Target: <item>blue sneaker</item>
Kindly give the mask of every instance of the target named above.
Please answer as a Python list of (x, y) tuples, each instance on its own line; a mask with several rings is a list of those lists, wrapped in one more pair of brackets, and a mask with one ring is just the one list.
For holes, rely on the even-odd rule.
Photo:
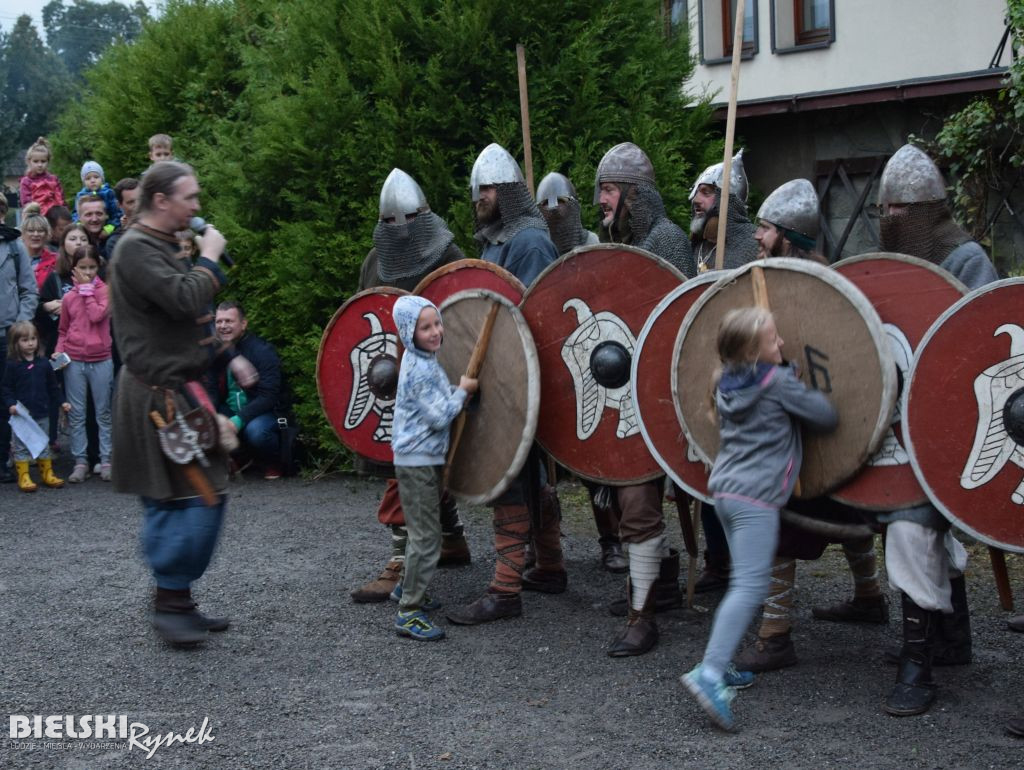
[[(434, 611), (439, 609), (442, 607), (442, 603), (425, 595), (420, 609), (427, 611)], [(391, 593), (390, 598), (392, 601), (399, 602), (402, 596), (403, 591), (401, 583), (398, 583)]]
[(395, 627), (398, 635), (409, 637), (416, 640), (427, 641), (439, 640), (445, 638), (445, 630), (433, 625), (425, 613), (419, 610), (413, 610), (408, 612), (399, 611), (396, 616)]
[(732, 730), (735, 722), (731, 711), (730, 704), (735, 694), (735, 690), (725, 685), (724, 681), (709, 683), (704, 680), (701, 671), (701, 665), (697, 665), (693, 670), (681, 676), (680, 681), (697, 700), (699, 704), (717, 725), (725, 730)]
[(754, 682), (755, 678), (754, 673), (749, 671), (738, 671), (731, 663), (724, 673), (723, 678), (724, 684), (737, 690), (749, 688)]

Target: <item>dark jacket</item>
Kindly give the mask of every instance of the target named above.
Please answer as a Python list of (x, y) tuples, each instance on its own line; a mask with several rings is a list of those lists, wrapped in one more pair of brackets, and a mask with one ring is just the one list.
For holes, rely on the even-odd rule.
[(270, 343), (251, 333), (247, 333), (234, 345), (234, 351), (248, 360), (259, 373), (258, 383), (246, 391), (246, 401), (240, 410), (226, 408), (229, 393), (227, 364), (232, 356), (221, 355), (211, 369), (208, 388), (212, 399), (220, 412), (229, 416), (237, 415), (241, 420), (243, 426), (262, 414), (276, 411), (286, 406), (282, 401), (282, 375), (280, 359), (275, 349)]
[(7, 360), (1, 388), (4, 411), (3, 419), (8, 419), (9, 408), (19, 401), (28, 409), (32, 418), (37, 419), (49, 416), (50, 403), (63, 403), (63, 397), (53, 368), (45, 358), (37, 357), (33, 361), (15, 360)]

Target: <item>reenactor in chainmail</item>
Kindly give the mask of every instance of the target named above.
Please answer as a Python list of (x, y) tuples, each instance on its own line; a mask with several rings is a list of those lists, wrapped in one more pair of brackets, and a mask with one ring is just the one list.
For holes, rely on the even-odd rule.
[(574, 187), (568, 178), (556, 171), (545, 176), (538, 185), (536, 200), (538, 207), (548, 226), (551, 238), (559, 254), (563, 255), (579, 246), (600, 243), (597, 234), (583, 227), (581, 216), (581, 206)]
[[(829, 543), (828, 539), (814, 533), (809, 533), (783, 521), (780, 525), (780, 536), (770, 575), (771, 589), (766, 599), (756, 640), (737, 655), (734, 661), (738, 669), (756, 673), (784, 668), (798, 663), (791, 634), (796, 584), (796, 559), (818, 559)], [(826, 265), (828, 261), (815, 249), (820, 227), (819, 201), (813, 184), (804, 178), (785, 182), (767, 197), (757, 213), (754, 237), (759, 247), (758, 258), (784, 257), (807, 259)], [(854, 597), (831, 606), (813, 608), (812, 613), (816, 619), (843, 622), (884, 624), (888, 622), (888, 604), (880, 586), (873, 535), (844, 541), (842, 546), (854, 579)], [(788, 507), (832, 519), (859, 523), (863, 520), (856, 511), (829, 499), (791, 501)]]
[[(693, 186), (689, 197), (692, 207), (692, 216), (690, 228), (693, 253), (700, 272), (715, 269), (722, 179), (724, 164), (720, 162), (705, 169), (698, 177)], [(723, 267), (727, 269), (737, 268), (757, 258), (758, 245), (754, 239), (755, 226), (750, 221), (746, 206), (748, 184), (742, 159), (742, 148), (733, 158), (730, 174), (730, 189), (726, 235), (727, 246)]]
[[(669, 548), (662, 509), (664, 476), (644, 483), (602, 488), (598, 494), (619, 514), (620, 532), (628, 553), (627, 594), (625, 604), (626, 625), (611, 640), (607, 652), (612, 657), (638, 656), (650, 651), (658, 643), (659, 633), (654, 617), (660, 594), (667, 593), (678, 598), (679, 554)], [(655, 186), (654, 169), (647, 155), (636, 145), (628, 142), (617, 145), (607, 152), (598, 165), (595, 181), (595, 203), (600, 205), (603, 218), (599, 234), (602, 242), (624, 243), (642, 248), (670, 262), (689, 278), (697, 273), (684, 231), (667, 219), (663, 204)], [(619, 614), (613, 602), (611, 613)]]
[[(408, 173), (396, 168), (390, 172), (381, 190), (378, 221), (373, 234), (373, 247), (362, 264), (359, 290), (380, 286), (395, 287), (410, 291), (428, 274), (439, 266), (462, 259), (463, 255), (444, 220), (431, 211), (422, 189)], [(355, 602), (382, 602), (387, 600), (400, 581), (407, 541), (405, 520), (392, 467), (361, 460), (362, 471), (388, 477), (387, 487), (378, 509), (378, 520), (392, 531), (392, 553), (379, 577), (351, 593)], [(456, 566), (470, 563), (471, 559), (455, 499), (445, 490), (440, 507), (443, 538), (439, 566)]]
[(627, 244), (646, 250), (667, 261), (689, 278), (697, 273), (690, 245), (683, 230), (668, 219), (663, 201), (656, 185), (653, 165), (643, 150), (633, 143), (626, 142), (615, 146), (606, 153), (598, 165), (594, 202), (601, 207), (602, 220), (599, 235), (601, 241)]
[[(537, 448), (531, 451), (519, 476), (505, 492), (492, 502), (496, 560), (493, 578), (482, 596), (467, 605), (450, 609), (446, 615), (451, 622), (462, 625), (475, 625), (522, 614), (521, 590), (525, 589), (549, 593), (565, 592), (567, 578), (561, 546), (557, 505), (551, 501), (543, 502), (541, 493), (546, 483)], [(481, 243), (481, 258), (507, 269), (528, 288), (545, 268), (558, 258), (558, 252), (550, 238), (548, 228), (529, 190), (516, 160), (501, 146), (492, 143), (480, 153), (472, 169), (470, 183), (476, 222), (475, 238)], [(531, 524), (537, 565), (526, 570), (526, 548), (531, 535)]]
[[(950, 522), (929, 503), (877, 516), (887, 526), (885, 559), (890, 585), (901, 592), (903, 633), (896, 683), (885, 702), (886, 712), (898, 716), (919, 714), (927, 711), (935, 697), (931, 666), (969, 663), (971, 659), (971, 635), (964, 574), (968, 553), (950, 532)], [(970, 289), (976, 289), (999, 278), (984, 249), (953, 222), (947, 201), (945, 180), (932, 160), (921, 150), (908, 144), (900, 148), (886, 164), (880, 181), (879, 203), (883, 209), (880, 224), (882, 250), (906, 253), (924, 259), (950, 272)]]
[[(580, 246), (600, 243), (597, 234), (583, 227), (581, 216), (581, 207), (575, 188), (567, 177), (557, 172), (552, 172), (544, 177), (537, 188), (537, 203), (541, 213), (548, 225), (551, 238), (561, 256)], [(627, 564), (619, 537), (619, 516), (613, 505), (601, 505), (597, 498), (601, 485), (584, 482), (590, 494), (592, 510), (599, 536), (599, 544), (602, 552), (601, 561), (603, 568), (612, 573), (620, 574), (626, 572)]]

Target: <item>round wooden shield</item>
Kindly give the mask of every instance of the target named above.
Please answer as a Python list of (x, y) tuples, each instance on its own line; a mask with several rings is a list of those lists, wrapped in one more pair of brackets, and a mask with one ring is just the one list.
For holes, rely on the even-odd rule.
[(678, 485), (690, 494), (708, 503), (713, 502), (707, 491), (709, 472), (707, 466), (691, 449), (676, 415), (671, 386), (672, 351), (678, 331), (687, 312), (708, 287), (721, 277), (721, 273), (705, 272), (675, 288), (654, 308), (638, 337), (631, 378), (632, 392), (642, 435), (651, 454), (665, 473)]
[[(947, 271), (919, 258), (893, 253), (873, 253), (847, 258), (831, 266), (858, 287), (872, 304), (882, 321), (898, 371), (898, 379), (901, 390), (911, 365), (913, 354), (925, 332), (942, 313), (967, 293), (967, 288)], [(900, 424), (902, 392), (897, 392), (897, 407), (880, 447), (855, 477), (830, 495), (838, 501), (862, 509), (888, 511), (911, 507), (927, 502), (927, 496), (914, 475), (904, 443)]]
[(458, 292), (471, 289), (483, 289), (492, 291), (510, 300), (512, 304), (519, 305), (526, 289), (519, 279), (500, 266), (481, 259), (463, 259), (442, 266), (425, 276), (415, 288), (413, 293), (424, 297), (439, 307), (451, 296)]
[(469, 503), (485, 502), (499, 496), (516, 477), (526, 460), (536, 432), (540, 397), (540, 374), (536, 349), (528, 326), (520, 310), (504, 296), (484, 289), (472, 289), (453, 294), (440, 307), (444, 328), (444, 342), (437, 356), (452, 383), (456, 384), (466, 371), (485, 320), (494, 304), (499, 306), (479, 376), (479, 392), (467, 403), (465, 423), (449, 471), (448, 490)]
[(582, 478), (611, 485), (637, 484), (661, 476), (663, 471), (647, 449), (639, 425), (629, 382), (637, 336), (652, 310), (666, 294), (685, 280), (684, 276), (666, 262), (645, 251), (616, 243), (579, 247), (547, 267), (526, 292), (521, 306), (537, 346), (541, 373), (541, 408), (536, 439), (554, 459)]
[(756, 305), (755, 288), (771, 309), (784, 344), (783, 355), (798, 365), (804, 383), (827, 394), (839, 411), (839, 427), (828, 435), (805, 434), (798, 497), (811, 498), (823, 495), (853, 476), (877, 449), (891, 421), (897, 389), (896, 369), (882, 323), (867, 298), (849, 281), (831, 269), (808, 260), (775, 258), (750, 263), (723, 277), (700, 297), (685, 317), (673, 350), (672, 386), (678, 417), (697, 455), (712, 462), (718, 450), (718, 426), (709, 413), (711, 380), (718, 363), (716, 347), (719, 324), (729, 310)]
[(1024, 277), (1002, 280), (971, 292), (943, 313), (927, 332), (919, 346), (909, 374), (902, 425), (912, 468), (933, 505), (956, 525), (983, 542), (1001, 549), (1024, 553), (1024, 328), (1021, 324), (1024, 305)]
[(357, 454), (379, 463), (392, 463), (391, 439), (395, 390), (397, 386), (399, 352), (401, 347), (392, 315), (393, 304), (406, 291), (387, 287), (378, 287), (355, 294), (339, 308), (324, 331), (317, 358), (316, 378), (321, 405), (328, 420), (341, 442)]

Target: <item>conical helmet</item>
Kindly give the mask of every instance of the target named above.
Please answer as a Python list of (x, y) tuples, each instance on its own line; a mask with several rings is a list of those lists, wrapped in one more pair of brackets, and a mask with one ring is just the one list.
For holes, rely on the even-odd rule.
[(479, 200), (479, 190), (480, 186), (495, 185), (505, 183), (526, 182), (517, 162), (509, 152), (496, 143), (492, 143), (481, 152), (473, 165), (470, 182), (473, 202)]
[(945, 200), (947, 196), (945, 182), (937, 166), (925, 152), (911, 144), (905, 144), (889, 159), (882, 173), (879, 194), (879, 205), (904, 204)]
[(624, 142), (615, 146), (605, 153), (598, 166), (595, 183), (594, 204), (599, 203), (600, 184), (606, 182), (632, 183), (630, 184), (643, 183), (656, 184), (653, 166), (649, 158), (643, 150), (631, 142)]
[(537, 188), (536, 199), (538, 205), (553, 209), (557, 208), (560, 198), (576, 198), (576, 190), (568, 178), (559, 172), (551, 172), (543, 178)]
[[(730, 172), (730, 192), (738, 197), (741, 201), (746, 202), (748, 193), (748, 182), (742, 157), (744, 151), (742, 147), (733, 157)], [(719, 162), (705, 169), (699, 176), (692, 187), (689, 200), (693, 200), (700, 185), (707, 184), (715, 187), (721, 190), (724, 167), (724, 162)]]
[(410, 215), (430, 211), (425, 195), (419, 185), (410, 175), (398, 168), (393, 168), (382, 186), (380, 195), (379, 216), (381, 222), (393, 217), (395, 224), (404, 224)]
[(757, 214), (757, 219), (768, 222), (780, 228), (797, 232), (813, 240), (817, 239), (820, 229), (818, 196), (812, 183), (805, 179), (795, 179), (785, 183), (772, 192), (763, 202)]

